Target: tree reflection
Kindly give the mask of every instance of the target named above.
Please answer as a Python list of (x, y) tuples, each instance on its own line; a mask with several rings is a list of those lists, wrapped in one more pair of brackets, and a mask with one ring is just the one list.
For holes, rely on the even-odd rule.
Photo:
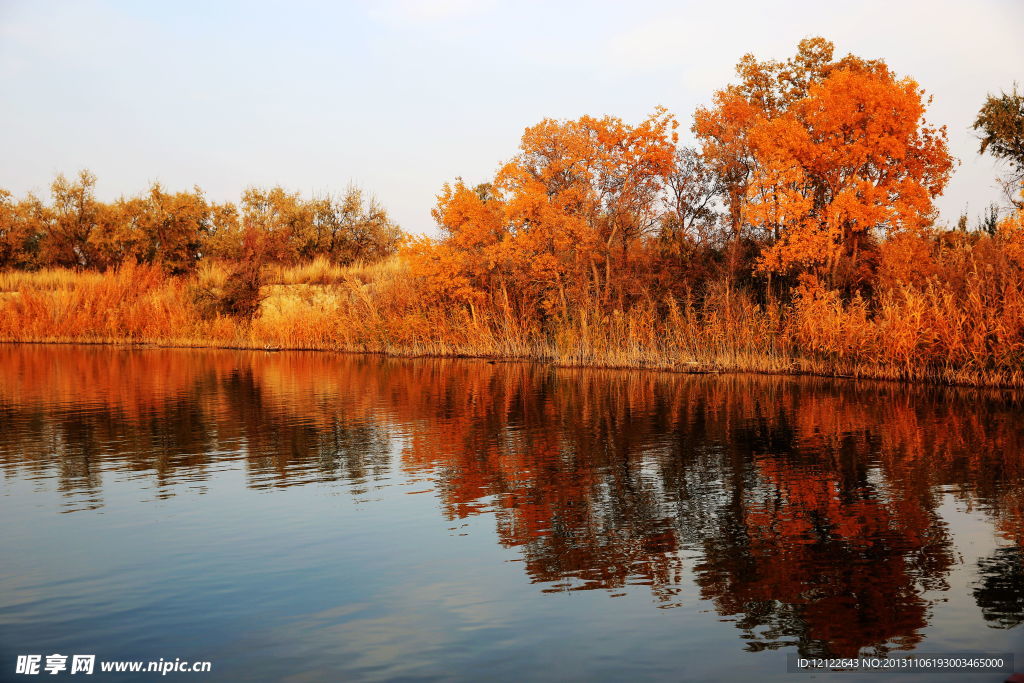
[(711, 377), (551, 368), (533, 364), (435, 360), (406, 361), (324, 354), (5, 346), (0, 349), (0, 467), (8, 476), (21, 472), (58, 478), (60, 489), (86, 507), (102, 504), (102, 478), (123, 473), (153, 477), (159, 495), (175, 495), (175, 483), (202, 481), (237, 460), (252, 487), (283, 487), (317, 481), (339, 482), (360, 496), (392, 475), (431, 480), (444, 516), (452, 521), (484, 513), (494, 515), (498, 542), (521, 553), (527, 575), (545, 591), (618, 590), (647, 585), (659, 607), (680, 605), (687, 571), (718, 613), (735, 621), (749, 650), (796, 646), (804, 654), (844, 656), (912, 647), (922, 639), (935, 591), (942, 591), (956, 554), (938, 508), (948, 492), (987, 515), (1011, 546), (980, 562), (975, 599), (992, 626), (1012, 627), (1024, 620), (1021, 592), (1022, 491), (1024, 461), (1017, 407), (1000, 395), (815, 379), (744, 376)]
[(973, 591), (974, 596), (987, 623), (994, 628), (1011, 628), (1024, 622), (1024, 555), (1020, 547), (998, 548), (992, 556), (979, 561), (978, 571), (979, 577)]

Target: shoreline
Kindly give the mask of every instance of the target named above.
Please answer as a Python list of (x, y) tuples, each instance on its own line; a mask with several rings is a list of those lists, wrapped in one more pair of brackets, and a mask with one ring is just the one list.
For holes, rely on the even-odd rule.
[[(666, 364), (616, 364), (597, 362), (561, 362), (554, 359), (532, 356), (493, 355), (467, 352), (394, 351), (319, 347), (297, 347), (245, 344), (228, 344), (213, 342), (133, 341), (118, 341), (71, 339), (32, 340), (0, 339), (1, 345), (106, 347), (130, 350), (161, 349), (245, 351), (273, 353), (294, 352), (376, 356), (395, 359), (424, 359), (475, 360), (491, 363), (523, 363), (548, 366), (554, 369), (564, 369), (649, 372), (679, 375), (750, 375), (772, 377), (810, 377), (822, 379), (894, 383), (916, 388), (969, 389), (989, 391), (1016, 392), (1024, 390), (1024, 384), (985, 382), (933, 377), (916, 378), (866, 373), (842, 373), (816, 369), (765, 369), (703, 365), (695, 361), (682, 364), (690, 367)], [(799, 363), (801, 359), (793, 359), (793, 363)]]

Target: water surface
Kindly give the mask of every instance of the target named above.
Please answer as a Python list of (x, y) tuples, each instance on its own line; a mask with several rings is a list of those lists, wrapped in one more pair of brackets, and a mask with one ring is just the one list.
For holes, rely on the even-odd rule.
[(787, 653), (830, 656), (912, 651), (1014, 652), (1024, 664), (1024, 409), (1001, 393), (805, 378), (679, 375), (641, 372), (554, 369), (543, 365), (456, 360), (401, 360), (355, 355), (0, 345), (0, 663), (6, 681), (18, 653), (95, 653), (99, 659), (212, 660), (214, 673), (180, 675), (195, 680), (479, 679), (785, 680)]

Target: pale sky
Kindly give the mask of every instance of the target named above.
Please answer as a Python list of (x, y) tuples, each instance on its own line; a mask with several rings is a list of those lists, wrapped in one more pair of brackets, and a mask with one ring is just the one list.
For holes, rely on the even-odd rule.
[(897, 73), (914, 77), (935, 99), (928, 119), (949, 129), (950, 149), (962, 162), (938, 207), (951, 222), (966, 208), (973, 219), (1000, 196), (994, 181), (997, 170), (989, 158), (979, 158), (971, 123), (986, 94), (1024, 82), (1024, 1), (1005, 1), (711, 2), (504, 2), (480, 0), (387, 0), (352, 3), (187, 1), (152, 2), (0, 0), (0, 186), (20, 195), (30, 190), (45, 194), (54, 174), (88, 168), (99, 176), (98, 193), (103, 200), (140, 192), (156, 179), (172, 190), (201, 186), (213, 200), (236, 200), (246, 185), (279, 185), (305, 193), (341, 191), (352, 181), (377, 196), (403, 228), (412, 232), (434, 232), (430, 211), (442, 183), (460, 176), (473, 183), (488, 180), (500, 163), (513, 155), (524, 128), (546, 117), (614, 114), (635, 122), (661, 103), (677, 115), (686, 144), (693, 110), (732, 78), (734, 63), (747, 51), (763, 59), (790, 57), (801, 38), (818, 34), (835, 41), (838, 53), (885, 59)]

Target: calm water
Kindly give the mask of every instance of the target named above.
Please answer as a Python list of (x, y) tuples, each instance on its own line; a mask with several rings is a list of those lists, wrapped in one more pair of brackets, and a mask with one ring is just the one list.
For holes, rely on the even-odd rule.
[(182, 680), (293, 680), (473, 678), (760, 680), (787, 679), (786, 654), (845, 656), (903, 650), (1014, 652), (1024, 669), (1024, 410), (1001, 394), (792, 378), (563, 370), (536, 365), (291, 353), (0, 346), (0, 679), (12, 678), (17, 653), (95, 653), (99, 659), (210, 659), (213, 674), (180, 674)]

